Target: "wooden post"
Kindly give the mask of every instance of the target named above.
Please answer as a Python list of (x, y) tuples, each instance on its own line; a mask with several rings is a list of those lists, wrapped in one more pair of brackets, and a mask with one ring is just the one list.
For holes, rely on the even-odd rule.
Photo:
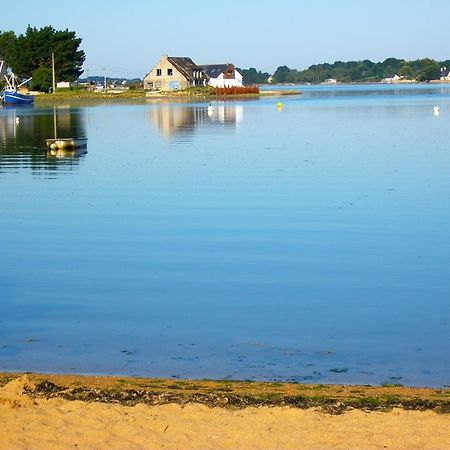
[(56, 92), (56, 88), (55, 71), (55, 67), (54, 54), (52, 51), (52, 92), (54, 93)]

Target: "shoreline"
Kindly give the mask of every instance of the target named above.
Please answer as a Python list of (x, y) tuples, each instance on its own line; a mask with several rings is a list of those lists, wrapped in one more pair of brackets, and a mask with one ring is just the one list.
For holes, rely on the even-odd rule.
[[(348, 386), (297, 385), (276, 383), (223, 382), (109, 377), (84, 377), (76, 375), (4, 374), (0, 375), (0, 415), (2, 422), (0, 433), (0, 448), (20, 450), (50, 450), (74, 448), (81, 449), (161, 449), (169, 447), (179, 449), (312, 449), (323, 448), (344, 449), (353, 448), (376, 449), (394, 448), (411, 449), (422, 448), (447, 449), (450, 438), (450, 409), (429, 408), (430, 402), (443, 397), (436, 390), (424, 388), (379, 388)], [(403, 403), (404, 406), (374, 407), (373, 400), (381, 389), (379, 399), (399, 398), (416, 400), (416, 405)], [(345, 400), (359, 396), (371, 401), (359, 407), (349, 407)], [(298, 399), (291, 404), (278, 403), (279, 394), (286, 399)], [(317, 398), (319, 405), (303, 403), (308, 398)], [(449, 406), (448, 389), (440, 403)], [(334, 406), (326, 404), (326, 399), (331, 400)], [(241, 404), (234, 403), (237, 397)]]
[(60, 103), (66, 103), (70, 102), (79, 103), (86, 103), (99, 101), (116, 102), (160, 100), (164, 99), (171, 100), (191, 100), (195, 101), (210, 100), (232, 100), (249, 99), (273, 97), (301, 95), (301, 91), (290, 89), (282, 89), (284, 90), (262, 91), (257, 94), (240, 94), (226, 95), (204, 94), (191, 94), (184, 92), (174, 93), (168, 92), (163, 92), (153, 93), (140, 91), (119, 93), (108, 92), (98, 93), (93, 92), (42, 94), (35, 95), (35, 99), (34, 104), (38, 106), (52, 105)]
[(317, 408), (329, 413), (338, 414), (353, 410), (374, 411), (389, 411), (395, 408), (424, 411), (429, 410), (444, 414), (450, 414), (450, 388), (407, 387), (396, 385), (373, 386), (305, 384), (296, 383), (219, 380), (195, 380), (108, 376), (94, 376), (71, 374), (14, 373), (2, 372), (0, 376), (0, 389), (13, 381), (25, 376), (37, 387), (28, 393), (34, 398), (62, 398), (66, 400), (98, 401), (104, 403), (119, 403), (126, 406), (131, 406), (141, 403), (152, 405), (199, 403), (211, 407), (230, 407), (234, 408), (259, 407), (291, 407), (300, 409)]

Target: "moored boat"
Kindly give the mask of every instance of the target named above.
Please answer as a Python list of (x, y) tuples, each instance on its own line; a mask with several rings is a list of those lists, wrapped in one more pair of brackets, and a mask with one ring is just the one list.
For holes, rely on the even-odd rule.
[(56, 149), (65, 150), (71, 150), (79, 148), (85, 148), (87, 145), (87, 138), (53, 138), (51, 139), (46, 139), (46, 143), (48, 148), (52, 150), (58, 150)]
[[(17, 84), (15, 75), (12, 73), (9, 75), (3, 75), (6, 81), (6, 85), (0, 95), (1, 102), (6, 105), (28, 105), (33, 104), (34, 100), (34, 96), (20, 93), (18, 91), (19, 88), (31, 80), (31, 78), (28, 79), (19, 84)], [(4, 62), (2, 60), (0, 70), (3, 66)]]
[(6, 105), (28, 105), (33, 104), (35, 98), (31, 95), (22, 94), (16, 91), (6, 90), (1, 94), (1, 96), (2, 102)]

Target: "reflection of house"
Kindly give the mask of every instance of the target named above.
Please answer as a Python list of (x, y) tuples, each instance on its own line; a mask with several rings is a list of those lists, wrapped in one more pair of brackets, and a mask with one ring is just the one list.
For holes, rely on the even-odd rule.
[(185, 135), (192, 134), (197, 126), (217, 126), (218, 124), (233, 125), (242, 121), (243, 113), (243, 109), (242, 105), (229, 104), (214, 104), (212, 110), (204, 106), (187, 106), (161, 105), (149, 111), (150, 121), (160, 129), (164, 137), (168, 138), (172, 135)]
[(200, 66), (195, 64), (190, 57), (170, 57), (164, 54), (157, 64), (144, 78), (144, 89), (149, 90), (160, 90), (164, 91), (185, 89), (192, 86), (210, 85), (216, 87), (223, 87), (242, 86), (242, 76), (235, 68), (233, 64), (208, 65)]

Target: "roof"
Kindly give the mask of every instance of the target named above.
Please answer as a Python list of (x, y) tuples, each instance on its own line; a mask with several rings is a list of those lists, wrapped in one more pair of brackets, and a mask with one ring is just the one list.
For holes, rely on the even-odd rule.
[(450, 69), (443, 69), (445, 70), (441, 70), (441, 76), (446, 77), (450, 74)]
[(193, 81), (193, 70), (198, 70), (199, 68), (192, 60), (191, 58), (185, 57), (167, 57), (168, 61), (187, 79)]
[(225, 72), (230, 65), (231, 64), (225, 63), (227, 64), (223, 64), (203, 65), (198, 67), (202, 68), (209, 78), (218, 78), (221, 74)]

